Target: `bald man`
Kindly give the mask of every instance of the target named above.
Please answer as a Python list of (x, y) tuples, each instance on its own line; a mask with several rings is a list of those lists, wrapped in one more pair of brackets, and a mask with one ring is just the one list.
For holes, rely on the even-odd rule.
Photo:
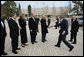
[(35, 13), (32, 13), (32, 17), (30, 18), (29, 19), (29, 26), (31, 38), (31, 42), (32, 44), (37, 43), (36, 39), (37, 31), (37, 24), (35, 19), (36, 15)]
[[(76, 41), (77, 32), (78, 32), (79, 24), (76, 18), (75, 18), (75, 16), (72, 17), (72, 20), (73, 22), (71, 22), (71, 37), (69, 41), (72, 42), (72, 44), (76, 44), (78, 42)], [(73, 39), (75, 40), (73, 41)], [(73, 42), (72, 41), (73, 41)]]

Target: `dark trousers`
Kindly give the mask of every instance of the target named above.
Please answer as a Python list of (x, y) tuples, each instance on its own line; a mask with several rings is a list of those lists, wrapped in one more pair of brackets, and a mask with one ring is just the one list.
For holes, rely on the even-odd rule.
[(77, 41), (76, 36), (77, 36), (77, 32), (71, 32), (71, 39), (69, 40), (73, 41), (74, 38), (74, 43), (78, 42)]
[(17, 36), (11, 38), (12, 50), (13, 51), (15, 51), (18, 47), (18, 36), (16, 37)]
[(38, 25), (37, 23), (37, 32), (39, 32)]
[[(56, 29), (60, 27), (58, 26), (56, 26)], [(56, 25), (60, 24), (56, 22)]]
[(42, 34), (42, 41), (43, 43), (46, 39), (46, 33), (44, 34)]
[(59, 37), (57, 45), (60, 47), (62, 40), (64, 43), (64, 45), (65, 43), (67, 47), (72, 48), (73, 46), (67, 41), (66, 40), (66, 34), (64, 37), (63, 35), (59, 35)]
[(60, 27), (58, 26), (57, 26), (56, 29)]
[(34, 37), (34, 43), (36, 40), (36, 34)]
[(35, 34), (32, 32), (30, 32), (31, 36), (31, 42), (34, 43), (36, 39), (36, 34)]
[(27, 36), (26, 29), (22, 29), (21, 31), (20, 29), (21, 39), (21, 43), (24, 44), (28, 42)]
[(4, 53), (5, 45), (5, 37), (1, 37), (1, 51), (0, 52), (1, 54)]

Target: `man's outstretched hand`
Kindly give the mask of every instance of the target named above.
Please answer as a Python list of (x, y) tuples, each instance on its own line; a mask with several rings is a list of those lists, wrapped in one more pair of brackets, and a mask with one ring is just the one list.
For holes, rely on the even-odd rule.
[(49, 29), (55, 26), (52, 25), (48, 27)]

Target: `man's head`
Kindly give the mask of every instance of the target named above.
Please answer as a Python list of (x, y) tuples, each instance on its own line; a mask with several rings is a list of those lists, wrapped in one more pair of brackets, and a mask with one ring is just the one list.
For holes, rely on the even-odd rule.
[(10, 16), (15, 19), (16, 19), (16, 14), (14, 13)]
[(36, 14), (34, 13), (32, 13), (32, 17), (36, 18)]
[(76, 20), (76, 17), (74, 16), (73, 15), (72, 20)]
[(60, 17), (60, 20), (64, 18), (64, 16), (62, 14)]
[(48, 15), (47, 18), (50, 19), (50, 15)]

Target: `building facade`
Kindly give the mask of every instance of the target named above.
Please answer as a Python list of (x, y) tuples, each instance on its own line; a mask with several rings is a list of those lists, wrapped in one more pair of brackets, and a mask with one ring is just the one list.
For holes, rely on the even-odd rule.
[[(32, 8), (32, 13), (36, 13), (38, 16), (47, 15), (55, 16), (64, 15), (68, 15), (68, 7), (46, 7), (42, 8)], [(22, 13), (27, 14), (28, 14), (28, 10), (26, 9), (22, 9)]]

